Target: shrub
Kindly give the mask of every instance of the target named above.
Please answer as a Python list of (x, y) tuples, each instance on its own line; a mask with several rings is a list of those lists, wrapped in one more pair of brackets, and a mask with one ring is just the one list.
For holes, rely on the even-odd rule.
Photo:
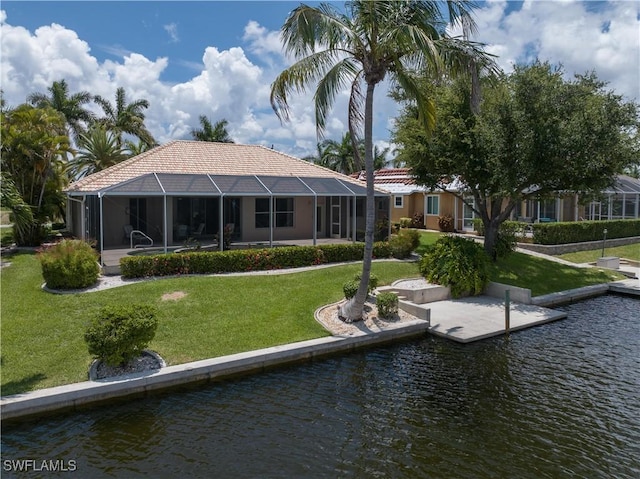
[(408, 228), (410, 227), (412, 222), (412, 218), (406, 217), (401, 217), (399, 223), (400, 227), (403, 228)]
[(398, 297), (395, 293), (391, 292), (382, 292), (377, 295), (376, 300), (377, 307), (379, 316), (387, 319), (398, 312)]
[(343, 288), (344, 295), (347, 300), (353, 298), (356, 294), (359, 287), (359, 281), (351, 280), (344, 283)]
[(454, 298), (466, 294), (476, 295), (482, 293), (489, 279), (489, 259), (482, 247), (472, 240), (455, 236), (443, 236), (429, 249), (420, 262), (420, 273), (430, 282), (451, 287), (451, 293)]
[(425, 229), (424, 214), (420, 213), (415, 213), (412, 218), (411, 225), (410, 225), (412, 228)]
[(587, 221), (552, 223), (537, 223), (532, 225), (533, 231), (534, 243), (550, 245), (602, 240), (604, 236), (604, 229), (607, 228), (607, 238), (610, 239), (636, 236), (640, 236), (640, 220), (632, 219), (625, 220)]
[(138, 356), (154, 337), (158, 325), (157, 310), (152, 306), (141, 304), (130, 304), (118, 306), (107, 306), (101, 309), (98, 315), (92, 320), (85, 333), (84, 338), (88, 346), (89, 353), (109, 365), (115, 366), (125, 364), (132, 359)]
[(42, 251), (39, 255), (44, 280), (49, 288), (58, 289), (77, 289), (87, 287), (96, 283), (100, 272), (100, 267), (97, 262), (99, 256), (88, 243), (80, 240), (63, 240)]
[[(363, 260), (364, 244), (359, 243), (311, 246), (297, 246), (273, 248), (208, 252), (202, 251), (188, 251), (177, 254), (163, 254), (148, 256), (130, 256), (122, 258), (120, 262), (122, 277), (129, 278), (190, 274), (213, 274), (311, 266), (320, 264)], [(373, 258), (391, 258), (391, 249), (388, 242), (376, 242), (373, 247)]]
[(523, 236), (524, 232), (525, 224), (511, 221), (505, 221), (500, 225), (495, 246), (497, 258), (501, 258), (506, 256), (515, 250), (519, 236)]
[[(374, 290), (378, 286), (379, 282), (379, 278), (374, 274), (370, 273), (369, 281), (368, 286), (368, 291), (369, 293)], [(354, 281), (356, 281), (359, 285), (359, 283), (361, 279), (361, 275), (362, 274), (358, 273), (354, 276)]]
[(420, 233), (414, 229), (403, 229), (398, 232), (398, 234), (392, 236), (389, 241), (389, 245), (391, 249), (393, 257), (398, 258), (406, 258), (420, 245)]
[(438, 221), (438, 225), (440, 230), (444, 232), (453, 232), (455, 228), (455, 224), (453, 216), (450, 215), (450, 214), (446, 214), (448, 215), (439, 216)]

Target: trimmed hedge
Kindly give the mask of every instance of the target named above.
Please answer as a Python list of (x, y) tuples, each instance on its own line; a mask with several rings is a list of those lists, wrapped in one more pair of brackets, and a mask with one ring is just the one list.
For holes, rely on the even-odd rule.
[(607, 239), (621, 238), (637, 236), (640, 236), (640, 220), (630, 219), (626, 220), (587, 221), (571, 222), (549, 223), (537, 223), (532, 225), (534, 244), (552, 245), (602, 240), (604, 235), (603, 232), (606, 227), (607, 231)]
[[(297, 246), (257, 249), (210, 252), (195, 251), (191, 252), (151, 255), (153, 256), (130, 256), (120, 259), (121, 275), (126, 278), (133, 278), (190, 274), (210, 274), (255, 271), (311, 266), (322, 264), (363, 260), (364, 243), (351, 243), (313, 246)], [(387, 242), (378, 242), (374, 244), (373, 258), (391, 258), (391, 248)]]

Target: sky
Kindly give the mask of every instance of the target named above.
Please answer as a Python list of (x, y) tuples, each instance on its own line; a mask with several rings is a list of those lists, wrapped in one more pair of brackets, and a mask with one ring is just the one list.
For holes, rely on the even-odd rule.
[[(27, 95), (36, 92), (45, 93), (54, 81), (66, 79), (71, 93), (86, 91), (114, 101), (116, 88), (124, 87), (128, 102), (143, 98), (151, 102), (146, 114), (146, 125), (159, 143), (177, 139), (191, 139), (191, 130), (200, 127), (199, 116), (205, 114), (212, 122), (227, 119), (229, 135), (238, 143), (261, 144), (298, 157), (317, 153), (317, 140), (312, 97), (313, 91), (290, 96), (291, 122), (281, 123), (269, 103), (270, 85), (278, 74), (293, 62), (281, 50), (279, 30), (290, 11), (301, 3), (296, 1), (66, 1), (35, 2), (3, 0), (0, 6), (0, 88), (9, 107), (25, 103)], [(563, 67), (568, 79), (576, 73), (595, 71), (600, 79), (609, 82), (608, 87), (629, 100), (640, 101), (640, 2), (635, 0), (615, 1), (533, 0), (517, 1), (493, 0), (480, 3), (474, 12), (478, 30), (473, 40), (484, 43), (486, 51), (496, 55), (499, 66), (506, 72), (512, 71), (514, 64), (530, 63), (537, 58)], [(382, 148), (390, 146), (390, 132), (399, 107), (387, 96), (389, 84), (385, 83), (377, 89), (374, 104), (374, 143)], [(327, 124), (326, 138), (340, 140), (347, 130), (346, 116), (348, 95), (346, 90), (338, 96)]]

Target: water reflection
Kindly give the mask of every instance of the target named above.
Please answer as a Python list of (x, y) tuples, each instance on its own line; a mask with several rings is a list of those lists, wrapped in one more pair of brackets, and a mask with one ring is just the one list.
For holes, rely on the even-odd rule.
[[(202, 388), (3, 429), (3, 459), (54, 458), (76, 459), (81, 477), (401, 477), (511, 477), (528, 478), (595, 477), (640, 478), (640, 407), (637, 394), (640, 390), (638, 300), (611, 295), (570, 306), (568, 320), (469, 345), (460, 345), (434, 337), (289, 368)], [(18, 477), (5, 469), (2, 477)]]

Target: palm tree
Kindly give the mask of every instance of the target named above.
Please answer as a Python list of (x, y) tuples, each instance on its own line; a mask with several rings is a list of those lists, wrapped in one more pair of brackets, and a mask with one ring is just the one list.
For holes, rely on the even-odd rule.
[(353, 142), (350, 133), (346, 132), (340, 142), (334, 140), (328, 139), (323, 140), (318, 146), (319, 156), (317, 163), (321, 166), (346, 174), (351, 174), (359, 170), (356, 164)]
[(418, 73), (429, 72), (433, 75), (443, 72), (469, 71), (475, 57), (480, 62), (485, 56), (476, 44), (448, 36), (445, 30), (447, 22), (439, 6), (446, 7), (448, 19), (452, 24), (461, 25), (466, 37), (475, 27), (468, 4), (462, 0), (436, 1), (378, 1), (356, 0), (345, 3), (346, 13), (339, 12), (330, 4), (324, 3), (316, 7), (301, 5), (292, 11), (281, 29), (281, 35), (286, 51), (298, 61), (279, 74), (271, 86), (271, 106), (281, 120), (289, 120), (288, 93), (301, 91), (315, 85), (314, 99), (317, 131), (319, 136), (323, 135), (326, 119), (337, 93), (350, 85), (350, 97), (348, 115), (349, 127), (353, 140), (357, 144), (359, 131), (364, 130), (365, 164), (367, 187), (365, 242), (362, 274), (357, 294), (341, 308), (340, 315), (350, 321), (361, 320), (366, 299), (372, 259), (375, 211), (373, 176), (373, 96), (376, 86), (388, 76), (415, 100), (420, 118), (426, 127), (432, 128), (435, 122), (434, 106), (423, 89), (419, 88)]
[(51, 96), (41, 93), (35, 93), (31, 94), (27, 97), (27, 101), (38, 108), (43, 108), (50, 107), (63, 114), (66, 124), (76, 140), (85, 130), (85, 125), (91, 124), (95, 119), (94, 114), (82, 106), (92, 101), (92, 95), (85, 91), (69, 95), (69, 89), (65, 79), (58, 81), (54, 81), (51, 87), (47, 88)]
[(143, 111), (149, 107), (149, 102), (145, 99), (134, 100), (133, 102), (127, 103), (125, 90), (121, 86), (116, 90), (115, 105), (112, 105), (109, 101), (98, 95), (94, 99), (97, 104), (101, 107), (106, 117), (97, 120), (101, 123), (110, 131), (115, 134), (116, 141), (118, 146), (122, 147), (124, 143), (123, 135), (127, 134), (135, 136), (148, 145), (153, 146), (156, 142), (152, 135), (147, 129), (144, 123), (145, 117)]
[(78, 179), (90, 174), (97, 172), (114, 165), (128, 157), (125, 150), (117, 144), (117, 140), (115, 134), (108, 130), (102, 125), (98, 123), (93, 126), (86, 134), (81, 135), (78, 141), (79, 153), (69, 163), (69, 176), (73, 179)]
[(224, 119), (217, 122), (213, 125), (205, 115), (199, 116), (199, 121), (202, 127), (201, 129), (193, 129), (191, 132), (193, 139), (199, 141), (230, 143), (234, 143), (234, 140), (229, 135), (226, 129), (228, 121)]
[(158, 145), (150, 145), (141, 140), (140, 139), (137, 143), (130, 140), (125, 140), (124, 148), (127, 152), (127, 155), (130, 157), (136, 156), (149, 150)]
[[(346, 132), (340, 142), (328, 138), (317, 144), (318, 152), (317, 156), (311, 155), (304, 158), (305, 160), (347, 175), (362, 171), (362, 166), (359, 162), (359, 159), (365, 156), (364, 140), (357, 141), (357, 155), (354, 151), (354, 144), (350, 132)], [(373, 155), (374, 159), (374, 170), (384, 168), (386, 164), (386, 158), (389, 148), (379, 149), (378, 145), (374, 147)]]
[(31, 223), (23, 225), (22, 231), (18, 231), (15, 239), (20, 244), (33, 245), (38, 243), (43, 233), (42, 224), (60, 212), (63, 199), (60, 193), (67, 179), (63, 175), (64, 158), (73, 153), (69, 140), (63, 115), (52, 108), (35, 108), (27, 104), (23, 104), (7, 113), (3, 113), (0, 124), (1, 150), (1, 169), (12, 182), (12, 186), (22, 199), (23, 203), (31, 208)]

